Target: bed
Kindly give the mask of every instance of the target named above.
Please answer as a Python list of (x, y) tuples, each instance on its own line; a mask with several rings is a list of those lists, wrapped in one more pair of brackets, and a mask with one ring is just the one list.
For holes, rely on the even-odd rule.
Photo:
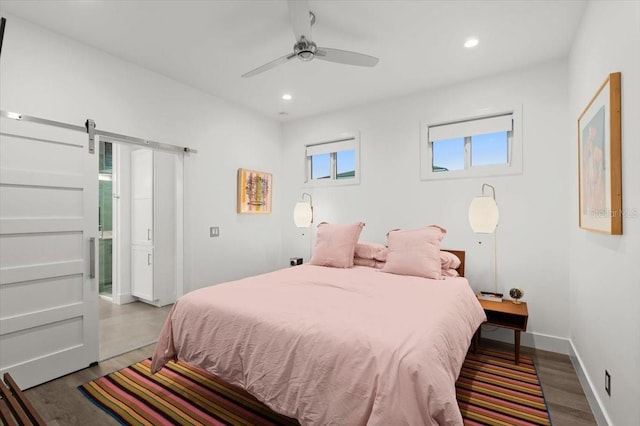
[[(153, 356), (152, 371), (158, 371), (169, 360), (179, 360), (205, 369), (231, 384), (242, 387), (276, 412), (297, 419), (303, 425), (400, 425), (463, 424), (456, 400), (455, 382), (475, 331), (486, 318), (465, 277), (430, 279), (386, 273), (371, 267), (336, 268), (306, 264), (298, 266), (196, 290), (180, 298), (172, 309), (162, 331)], [(464, 262), (458, 270), (464, 272)]]

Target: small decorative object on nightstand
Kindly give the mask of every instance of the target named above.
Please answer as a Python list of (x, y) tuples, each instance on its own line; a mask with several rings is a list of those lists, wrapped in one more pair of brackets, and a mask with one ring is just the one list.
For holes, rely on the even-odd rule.
[(521, 299), (524, 295), (524, 290), (523, 290), (519, 288), (514, 288), (510, 289), (509, 294), (514, 300), (513, 304), (514, 303), (517, 304), (521, 303), (519, 299)]

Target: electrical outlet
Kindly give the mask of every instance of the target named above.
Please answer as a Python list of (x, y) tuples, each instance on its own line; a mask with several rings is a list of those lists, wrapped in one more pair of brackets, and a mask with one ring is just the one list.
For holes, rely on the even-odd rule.
[(210, 237), (219, 237), (220, 233), (219, 227), (217, 226), (213, 227), (210, 227)]
[(606, 370), (605, 371), (605, 390), (610, 397), (611, 395), (611, 377), (610, 373)]
[(303, 258), (290, 258), (290, 266), (295, 266), (303, 264)]

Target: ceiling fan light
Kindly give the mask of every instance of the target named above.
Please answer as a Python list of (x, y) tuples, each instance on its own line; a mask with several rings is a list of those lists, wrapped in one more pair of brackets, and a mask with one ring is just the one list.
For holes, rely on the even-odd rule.
[(314, 54), (312, 51), (308, 50), (303, 50), (305, 51), (300, 51), (298, 54), (298, 58), (303, 61), (308, 61), (314, 58)]

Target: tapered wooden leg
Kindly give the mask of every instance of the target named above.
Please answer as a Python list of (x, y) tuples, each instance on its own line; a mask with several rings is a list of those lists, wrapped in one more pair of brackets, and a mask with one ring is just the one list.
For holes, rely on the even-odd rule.
[(520, 330), (514, 330), (515, 336), (515, 364), (517, 365), (519, 364), (520, 346)]

